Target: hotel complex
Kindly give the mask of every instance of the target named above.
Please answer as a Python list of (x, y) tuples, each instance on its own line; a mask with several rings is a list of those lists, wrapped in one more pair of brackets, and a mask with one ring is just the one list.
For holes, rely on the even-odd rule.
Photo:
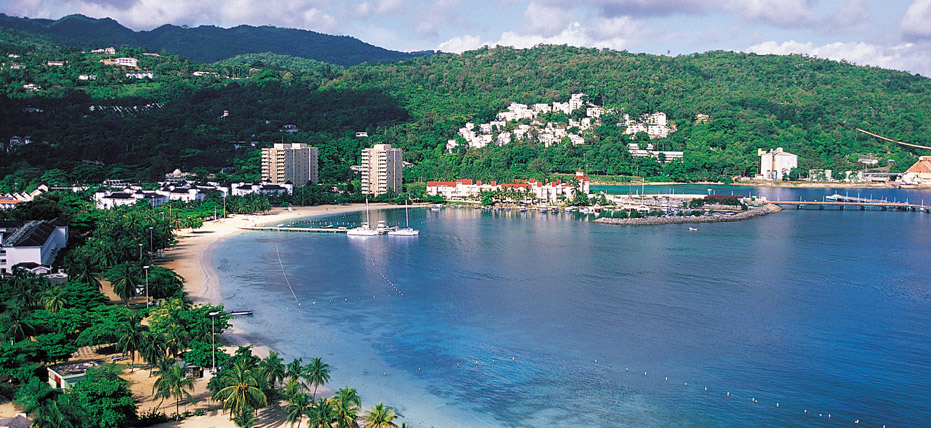
[(302, 187), (309, 182), (316, 184), (318, 180), (318, 148), (310, 147), (303, 143), (276, 143), (273, 148), (262, 148), (262, 180), (274, 184), (284, 184), (290, 182), (295, 187)]
[(574, 198), (577, 190), (586, 194), (590, 193), (590, 178), (584, 175), (582, 170), (576, 172), (575, 180), (579, 183), (577, 185), (559, 180), (547, 183), (539, 182), (534, 179), (522, 180), (516, 180), (512, 183), (499, 184), (494, 181), (485, 183), (468, 179), (462, 179), (454, 181), (428, 181), (426, 191), (430, 195), (442, 195), (449, 201), (463, 201), (478, 198), (484, 192), (502, 191), (507, 189), (534, 195), (535, 199), (543, 203), (559, 203), (562, 196), (564, 200), (570, 200)]
[(377, 196), (386, 193), (390, 190), (399, 194), (402, 190), (402, 150), (398, 148), (392, 148), (390, 144), (377, 144), (372, 148), (363, 149), (361, 157), (361, 193)]

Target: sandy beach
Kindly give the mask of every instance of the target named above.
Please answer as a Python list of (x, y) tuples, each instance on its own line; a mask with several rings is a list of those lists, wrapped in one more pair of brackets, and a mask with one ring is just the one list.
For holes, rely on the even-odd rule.
[[(212, 265), (206, 262), (215, 245), (223, 239), (246, 231), (241, 228), (248, 226), (276, 224), (305, 217), (364, 211), (365, 204), (337, 205), (306, 207), (294, 207), (292, 211), (285, 208), (275, 208), (263, 215), (232, 215), (227, 218), (206, 222), (201, 228), (176, 232), (178, 243), (164, 252), (165, 261), (158, 265), (172, 269), (184, 279), (186, 292), (195, 304), (220, 304), (220, 283)], [(198, 399), (196, 404), (182, 404), (181, 411), (205, 410), (206, 414), (202, 416), (195, 416), (182, 421), (155, 425), (159, 427), (180, 427), (193, 428), (234, 427), (227, 414), (221, 413), (219, 403), (209, 401), (209, 393), (206, 389), (207, 378), (197, 380), (194, 395)], [(159, 403), (152, 399), (152, 388), (155, 378), (148, 376), (148, 371), (138, 369), (130, 376), (128, 369), (122, 376), (131, 382), (134, 395), (140, 400), (139, 409), (140, 413), (155, 407)], [(282, 403), (274, 403), (259, 412), (259, 426), (274, 428), (287, 426)], [(238, 332), (230, 329), (223, 336), (223, 342), (231, 346), (226, 347), (227, 352), (234, 352), (237, 347), (251, 344)], [(267, 356), (269, 349), (261, 344), (252, 344), (254, 353), (262, 357)], [(174, 414), (174, 403), (164, 402), (159, 409), (167, 414)], [(369, 209), (381, 209), (398, 207), (390, 204), (369, 204)]]

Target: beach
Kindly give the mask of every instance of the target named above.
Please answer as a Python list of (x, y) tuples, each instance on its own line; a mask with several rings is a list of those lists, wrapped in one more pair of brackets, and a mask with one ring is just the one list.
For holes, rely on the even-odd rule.
[[(305, 207), (275, 208), (266, 214), (232, 215), (226, 218), (206, 222), (199, 229), (187, 229), (176, 232), (177, 244), (164, 251), (164, 260), (159, 265), (173, 270), (184, 279), (184, 289), (195, 304), (219, 304), (221, 299), (220, 283), (212, 265), (207, 262), (215, 245), (223, 239), (244, 232), (243, 227), (259, 225), (276, 224), (307, 217), (363, 211), (366, 204), (351, 204)], [(198, 399), (195, 405), (181, 403), (181, 411), (205, 410), (206, 414), (192, 417), (178, 422), (169, 422), (154, 426), (161, 427), (187, 427), (191, 428), (234, 427), (228, 415), (221, 412), (219, 403), (209, 400), (209, 393), (206, 389), (207, 377), (196, 381), (194, 396)], [(158, 405), (158, 401), (152, 399), (152, 388), (156, 377), (148, 377), (148, 371), (136, 369), (135, 374), (125, 370), (123, 377), (130, 381), (133, 394), (139, 401), (140, 414)], [(238, 332), (231, 328), (222, 337), (226, 351), (232, 353), (239, 346), (253, 345), (254, 354), (264, 357), (268, 355), (269, 347), (250, 343)], [(267, 427), (287, 427), (282, 403), (270, 403), (270, 407), (258, 411), (260, 425)], [(166, 402), (159, 409), (167, 414), (174, 414), (174, 403)], [(369, 204), (369, 209), (382, 209), (397, 206), (386, 204)]]

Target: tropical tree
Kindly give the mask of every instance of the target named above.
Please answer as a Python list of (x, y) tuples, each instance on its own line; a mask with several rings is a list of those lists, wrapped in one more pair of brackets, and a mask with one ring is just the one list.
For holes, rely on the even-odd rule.
[(397, 428), (397, 424), (393, 422), (397, 417), (393, 409), (389, 406), (384, 406), (383, 403), (378, 403), (370, 410), (365, 412), (363, 418), (364, 424), (363, 428)]
[(286, 406), (287, 422), (293, 427), (297, 426), (299, 428), (303, 417), (305, 414), (312, 410), (313, 401), (304, 393), (298, 393), (288, 397), (288, 405)]
[(63, 309), (67, 302), (65, 298), (65, 291), (61, 288), (54, 288), (50, 287), (41, 293), (40, 302), (46, 311), (54, 314)]
[(101, 284), (98, 278), (101, 272), (99, 266), (90, 254), (82, 249), (72, 252), (70, 260), (67, 264), (69, 277), (72, 281), (83, 282), (101, 289)]
[(148, 330), (143, 332), (143, 336), (142, 345), (139, 350), (140, 358), (150, 366), (150, 377), (152, 373), (152, 368), (156, 367), (158, 363), (167, 357), (166, 345), (163, 339), (158, 335)]
[(234, 362), (232, 366), (223, 370), (217, 378), (217, 390), (213, 395), (213, 399), (224, 403), (222, 408), (230, 410), (232, 414), (240, 415), (245, 408), (253, 409), (267, 405), (267, 398), (261, 387), (262, 383), (259, 376), (246, 360), (241, 359)]
[(118, 334), (119, 338), (116, 345), (118, 350), (124, 355), (128, 355), (131, 362), (131, 373), (134, 369), (134, 362), (136, 357), (136, 353), (145, 347), (148, 337), (147, 335), (148, 327), (141, 324), (143, 317), (135, 313), (126, 323), (122, 324)]
[(330, 378), (330, 372), (329, 365), (323, 362), (320, 357), (314, 357), (309, 364), (302, 369), (303, 377), (306, 381), (314, 386), (312, 397), (314, 399), (318, 387), (327, 383)]
[(336, 423), (336, 409), (332, 401), (320, 398), (320, 400), (315, 400), (309, 410), (305, 414), (308, 418), (308, 428), (332, 428)]
[(268, 356), (259, 363), (259, 368), (264, 379), (271, 389), (276, 386), (278, 381), (285, 379), (286, 375), (286, 369), (282, 359), (280, 358), (278, 353), (274, 351), (270, 351)]
[(106, 273), (107, 278), (110, 280), (114, 293), (124, 301), (124, 304), (128, 304), (128, 300), (135, 295), (136, 288), (139, 281), (138, 267), (130, 263), (122, 263), (110, 269)]
[(344, 387), (337, 392), (336, 396), (330, 399), (334, 409), (335, 413), (336, 428), (358, 428), (357, 420), (361, 407), (361, 400), (357, 392), (354, 388)]
[(153, 387), (154, 396), (163, 400), (167, 398), (176, 398), (176, 416), (180, 416), (180, 401), (183, 399), (193, 403), (194, 399), (189, 391), (194, 391), (194, 379), (186, 376), (185, 369), (177, 361), (169, 359), (164, 359), (159, 364), (157, 378)]

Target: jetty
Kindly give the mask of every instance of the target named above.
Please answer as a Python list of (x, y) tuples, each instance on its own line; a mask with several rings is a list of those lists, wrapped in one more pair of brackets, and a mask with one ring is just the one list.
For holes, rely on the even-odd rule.
[(296, 227), (274, 226), (247, 226), (240, 229), (247, 230), (267, 231), (290, 232), (301, 232), (324, 233), (347, 233), (349, 229), (345, 227)]
[(824, 210), (827, 207), (836, 207), (840, 210), (845, 210), (848, 206), (862, 210), (869, 208), (878, 209), (883, 211), (892, 210), (929, 212), (931, 206), (926, 206), (923, 201), (919, 204), (911, 203), (907, 200), (903, 202), (894, 200), (894, 201), (871, 199), (834, 194), (826, 197), (821, 201), (813, 200), (783, 201), (777, 200), (764, 202), (768, 204), (782, 207), (793, 206), (797, 209), (804, 209), (808, 207), (815, 207), (820, 210)]

